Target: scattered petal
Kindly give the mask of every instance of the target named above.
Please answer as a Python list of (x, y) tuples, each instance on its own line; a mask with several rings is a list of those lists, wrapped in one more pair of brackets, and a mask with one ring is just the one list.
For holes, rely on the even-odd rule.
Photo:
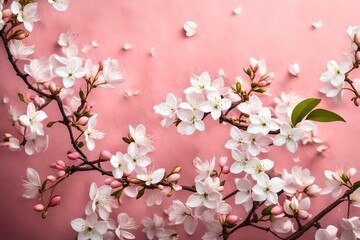
[(225, 76), (225, 73), (223, 69), (221, 67), (218, 71), (218, 75), (222, 77), (223, 76)]
[(294, 157), (293, 160), (296, 164), (297, 163), (301, 161), (300, 157), (298, 156), (296, 157)]
[(153, 58), (156, 54), (156, 50), (153, 46), (150, 50), (150, 54)]
[(132, 49), (132, 47), (133, 47), (131, 43), (127, 42), (126, 42), (123, 47), (122, 49), (126, 51)]
[(325, 145), (321, 145), (316, 148), (317, 152), (321, 153), (327, 150), (329, 147)]
[(240, 15), (242, 12), (242, 8), (243, 7), (240, 6), (236, 7), (234, 10), (233, 8), (233, 13), (236, 15)]
[(317, 29), (321, 28), (323, 24), (322, 24), (321, 20), (317, 20), (319, 21), (315, 21), (312, 25), (313, 28)]
[(99, 47), (99, 45), (97, 41), (93, 40), (91, 43), (91, 45), (95, 48)]
[(290, 64), (289, 63), (288, 69), (289, 73), (294, 76), (297, 77), (299, 76), (300, 72), (300, 68), (299, 64), (295, 62), (296, 63)]
[(185, 31), (185, 35), (188, 37), (191, 37), (195, 35), (197, 31), (198, 27), (196, 23), (192, 21), (187, 21), (185, 22), (183, 27)]
[(5, 104), (9, 103), (9, 97), (5, 96), (2, 98), (2, 103)]

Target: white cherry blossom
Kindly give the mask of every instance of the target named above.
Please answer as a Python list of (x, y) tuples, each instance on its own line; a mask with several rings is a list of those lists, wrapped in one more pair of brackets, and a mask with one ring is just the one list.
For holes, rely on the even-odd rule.
[(24, 67), (24, 71), (28, 74), (38, 83), (44, 83), (49, 81), (53, 78), (52, 77), (50, 70), (48, 59), (34, 59), (30, 61), (30, 64), (25, 64)]
[(165, 169), (163, 168), (159, 168), (161, 169), (155, 169), (157, 170), (153, 171), (147, 169), (145, 173), (139, 174), (137, 174), (137, 178), (145, 182), (146, 185), (149, 186), (152, 184), (156, 184), (158, 183), (164, 178), (165, 174)]
[(38, 153), (46, 151), (46, 150), (48, 146), (48, 136), (28, 135), (24, 138), (26, 138), (25, 149), (25, 153), (29, 155), (33, 155), (35, 152)]
[(36, 138), (36, 136), (40, 135), (40, 136), (44, 135), (43, 126), (41, 122), (47, 118), (47, 114), (43, 111), (36, 111), (35, 106), (32, 102), (30, 102), (27, 107), (27, 113), (26, 115), (22, 115), (19, 117), (19, 121), (22, 126), (27, 127), (28, 127), (29, 131), (28, 135), (32, 138)]
[(347, 184), (350, 179), (357, 171), (355, 168), (351, 168), (346, 172), (342, 171), (344, 170), (339, 170), (335, 172), (333, 172), (329, 170), (324, 170), (324, 174), (327, 180), (326, 181), (326, 186), (321, 193), (322, 195), (332, 193), (330, 194), (334, 197), (339, 197), (342, 191), (342, 186)]
[(212, 118), (215, 120), (219, 119), (221, 115), (223, 110), (228, 110), (231, 106), (231, 100), (226, 98), (222, 98), (219, 92), (215, 91), (211, 91), (207, 93), (207, 99), (209, 100), (204, 102), (199, 105), (200, 110), (206, 113), (211, 113)]
[(94, 150), (95, 146), (94, 138), (95, 139), (100, 139), (104, 138), (105, 134), (102, 132), (96, 129), (95, 128), (97, 121), (97, 114), (96, 114), (89, 118), (88, 123), (87, 129), (84, 132), (85, 140), (87, 148), (91, 151)]
[(328, 71), (323, 73), (320, 77), (321, 82), (329, 82), (335, 87), (337, 87), (343, 84), (345, 79), (345, 74), (349, 71), (352, 66), (352, 62), (346, 60), (340, 63), (340, 65), (335, 61), (334, 60), (330, 60), (327, 65)]
[(271, 217), (271, 221), (272, 225), (270, 229), (276, 232), (281, 233), (287, 233), (291, 231), (294, 232), (294, 226), (290, 218), (285, 216), (285, 214), (280, 214), (282, 215), (272, 216)]
[(267, 176), (266, 171), (267, 171), (273, 168), (274, 164), (275, 163), (271, 160), (267, 159), (260, 160), (257, 158), (252, 158), (248, 163), (248, 167), (244, 169), (246, 173), (251, 174), (251, 175), (254, 180), (258, 180), (260, 178), (265, 175)]
[(258, 72), (260, 76), (262, 76), (266, 74), (267, 70), (267, 68), (265, 60), (263, 59), (258, 60), (252, 57), (250, 59), (250, 65), (251, 69), (255, 72)]
[(75, 82), (76, 79), (84, 77), (86, 73), (86, 71), (82, 66), (82, 62), (80, 59), (73, 57), (67, 62), (66, 66), (56, 68), (55, 72), (59, 77), (63, 78), (63, 84), (65, 88), (69, 88), (73, 86)]
[(128, 174), (135, 170), (135, 164), (131, 162), (129, 162), (124, 159), (124, 155), (120, 152), (115, 152), (117, 153), (110, 158), (110, 162), (111, 164), (114, 168), (112, 171), (113, 176), (118, 179), (122, 178), (122, 177), (124, 173)]
[(25, 189), (25, 191), (23, 195), (22, 194), (23, 197), (28, 199), (32, 199), (38, 196), (39, 195), (39, 191), (41, 188), (41, 183), (40, 178), (37, 172), (32, 168), (27, 168), (26, 172), (27, 180), (24, 180), (23, 178), (23, 184), (22, 184)]
[(250, 115), (254, 115), (259, 113), (260, 109), (262, 109), (262, 103), (260, 99), (255, 95), (251, 95), (248, 102), (244, 102), (239, 104), (237, 108), (243, 113)]
[(117, 206), (115, 197), (111, 196), (112, 192), (112, 188), (108, 185), (104, 185), (99, 188), (97, 187), (96, 183), (92, 183), (90, 187), (89, 195), (91, 200), (90, 200), (86, 206), (85, 211), (86, 215), (90, 215), (98, 209), (99, 214), (100, 218), (104, 220), (108, 220), (109, 216), (109, 215), (112, 211), (112, 208), (116, 208)]
[(325, 85), (320, 88), (320, 92), (326, 95), (326, 97), (333, 98), (334, 98), (335, 101), (339, 103), (340, 102), (342, 101), (343, 91), (342, 91), (345, 85), (345, 82), (344, 82), (337, 86), (333, 86), (330, 82), (327, 82)]
[(275, 146), (280, 146), (286, 143), (286, 147), (289, 152), (294, 153), (295, 153), (298, 147), (297, 141), (301, 140), (301, 139), (304, 135), (305, 131), (299, 128), (293, 128), (287, 123), (283, 123), (280, 127), (280, 133), (276, 135), (273, 142)]
[(187, 206), (192, 207), (197, 207), (203, 205), (208, 208), (211, 209), (215, 209), (220, 204), (222, 197), (222, 196), (217, 190), (220, 185), (219, 178), (215, 178), (214, 181), (209, 177), (202, 182), (203, 181), (197, 181), (196, 184), (196, 188), (197, 192), (191, 195), (188, 199), (186, 203)]
[(271, 138), (260, 133), (256, 134), (251, 134), (248, 141), (249, 143), (247, 150), (252, 156), (256, 156), (262, 152), (268, 152), (269, 150), (269, 146), (272, 142), (272, 140)]
[(108, 228), (108, 225), (106, 221), (98, 221), (98, 219), (96, 213), (91, 213), (93, 214), (88, 215), (85, 220), (81, 218), (78, 218), (71, 221), (71, 226), (73, 230), (79, 233), (77, 239), (80, 240), (101, 240), (103, 239), (103, 235), (107, 232)]
[(142, 224), (144, 227), (142, 230), (142, 232), (146, 233), (148, 239), (152, 240), (153, 239), (154, 239), (157, 234), (163, 229), (164, 225), (164, 221), (162, 217), (161, 217), (156, 214), (154, 214), (152, 219), (148, 217), (146, 217), (142, 219)]
[(282, 179), (277, 177), (272, 178), (270, 179), (268, 175), (264, 174), (262, 176), (257, 179), (257, 183), (252, 189), (252, 197), (255, 201), (259, 201), (260, 202), (265, 201), (265, 205), (275, 204), (278, 203), (278, 197), (277, 193), (281, 191), (283, 187), (284, 183)]
[(254, 157), (249, 155), (248, 152), (241, 151), (237, 149), (232, 149), (231, 152), (232, 158), (236, 161), (231, 165), (230, 170), (230, 172), (236, 174), (240, 173), (246, 169), (246, 168), (250, 167), (248, 163), (251, 162), (252, 159), (256, 159)]
[(139, 226), (134, 220), (133, 218), (129, 218), (128, 214), (124, 213), (120, 213), (117, 217), (118, 226), (117, 227), (115, 230), (116, 235), (120, 240), (127, 239), (135, 239), (135, 235), (128, 231), (129, 230), (137, 229)]
[(204, 102), (204, 97), (202, 93), (192, 92), (185, 95), (185, 97), (187, 102), (182, 102), (179, 104), (179, 108), (185, 109), (196, 110), (200, 110), (200, 104)]
[(194, 217), (190, 208), (182, 203), (182, 202), (178, 200), (174, 200), (172, 205), (170, 206), (168, 210), (169, 220), (175, 225), (183, 224), (184, 226), (185, 232), (190, 235), (194, 234), (198, 224), (197, 218)]
[(211, 91), (215, 91), (216, 89), (215, 87), (211, 86), (211, 80), (210, 76), (208, 72), (204, 72), (200, 74), (200, 76), (193, 74), (190, 79), (190, 82), (192, 86), (187, 88), (183, 91), (184, 94), (188, 94), (192, 92), (202, 93), (204, 90)]
[(181, 121), (178, 125), (177, 127), (177, 131), (181, 134), (187, 135), (191, 135), (196, 131), (194, 130), (203, 131), (205, 130), (205, 126), (203, 121), (202, 120), (204, 113), (198, 110), (194, 111), (187, 109), (182, 109), (178, 110), (177, 115)]
[(248, 148), (249, 142), (249, 141), (251, 134), (245, 131), (242, 131), (238, 128), (234, 126), (233, 126), (230, 131), (230, 135), (232, 139), (228, 140), (225, 145), (225, 148), (230, 149), (234, 149), (239, 148), (243, 150), (244, 149)]
[(129, 126), (129, 131), (131, 136), (135, 142), (137, 144), (147, 149), (147, 151), (153, 151), (154, 149), (155, 148), (151, 145), (153, 141), (153, 140), (150, 135), (147, 135), (145, 126), (141, 124), (140, 124), (135, 127), (135, 128), (130, 125)]
[(277, 123), (271, 116), (271, 112), (269, 108), (264, 107), (260, 109), (258, 115), (250, 115), (249, 119), (251, 124), (248, 126), (247, 131), (253, 134), (256, 134), (261, 133), (264, 135), (268, 134), (270, 131), (274, 131), (279, 129), (279, 127)]
[(201, 161), (201, 159), (197, 157), (193, 160), (193, 164), (196, 168), (196, 170), (199, 174), (196, 176), (195, 181), (199, 181), (208, 178), (206, 177), (210, 177), (214, 170), (215, 166), (215, 157), (214, 157), (210, 160)]
[(340, 240), (354, 240), (360, 238), (360, 226), (359, 217), (355, 216), (348, 219), (344, 218), (342, 218), (340, 223), (343, 229), (344, 229), (341, 235)]
[(39, 14), (38, 16), (37, 11), (38, 3), (27, 3), (23, 8), (20, 3), (16, 1), (13, 1), (11, 5), (11, 10), (13, 14), (17, 15), (17, 19), (19, 22), (23, 22), (24, 24), (25, 29), (29, 31), (30, 32), (32, 32), (34, 22), (38, 22), (40, 19)]
[(311, 204), (310, 198), (308, 197), (302, 198), (300, 194), (299, 196), (294, 196), (290, 198), (292, 199), (286, 199), (284, 203), (284, 210), (288, 215), (297, 216), (302, 219), (306, 219), (309, 217), (309, 213), (305, 211), (308, 210)]
[(285, 193), (289, 196), (295, 194), (298, 190), (299, 192), (301, 191), (307, 187), (313, 184), (315, 180), (315, 177), (311, 176), (310, 173), (309, 169), (305, 168), (305, 169), (299, 166), (293, 166), (290, 173), (285, 169), (283, 169), (282, 174), (282, 178), (284, 181), (284, 189)]
[(34, 53), (35, 51), (35, 45), (27, 46), (23, 43), (23, 41), (13, 39), (9, 41), (9, 49), (13, 57), (18, 60), (29, 60), (28, 57), (30, 55)]
[(336, 237), (338, 230), (338, 228), (332, 225), (329, 225), (325, 228), (327, 229), (321, 229), (323, 228), (318, 229), (315, 234), (315, 240), (340, 240), (338, 239), (340, 238)]
[(97, 82), (95, 83), (101, 86), (107, 88), (115, 88), (109, 83), (120, 83), (124, 81), (124, 77), (122, 72), (120, 68), (118, 60), (109, 58), (105, 60), (102, 75), (100, 75)]
[(244, 207), (246, 212), (248, 212), (252, 209), (253, 205), (252, 192), (252, 186), (249, 180), (245, 179), (240, 179), (236, 178), (235, 180), (236, 186), (239, 191), (236, 193), (235, 198), (235, 204), (240, 204)]
[(149, 152), (147, 148), (139, 146), (135, 143), (133, 142), (128, 145), (127, 152), (123, 157), (125, 161), (134, 165), (135, 165), (136, 169), (141, 170), (141, 169), (146, 167), (151, 164), (151, 160), (146, 154)]
[(49, 3), (52, 4), (52, 5), (56, 10), (61, 11), (65, 11), (67, 10), (69, 6), (69, 1), (71, 0), (48, 0)]

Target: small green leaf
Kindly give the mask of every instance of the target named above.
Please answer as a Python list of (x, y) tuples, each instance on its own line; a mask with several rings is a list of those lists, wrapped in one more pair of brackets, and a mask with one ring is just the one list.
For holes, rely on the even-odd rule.
[(237, 82), (236, 85), (236, 93), (240, 93), (242, 89), (241, 83), (239, 82)]
[(309, 113), (309, 114), (306, 118), (307, 120), (311, 120), (319, 122), (326, 122), (341, 121), (346, 122), (341, 116), (333, 112), (323, 109), (316, 109)]
[(120, 199), (121, 194), (123, 189), (119, 189), (121, 190), (118, 190), (112, 193), (111, 196), (113, 196), (118, 199), (119, 197)]
[(302, 121), (304, 117), (320, 103), (321, 99), (311, 98), (307, 98), (309, 99), (306, 99), (297, 104), (293, 110), (291, 117), (291, 121), (293, 126)]
[(136, 197), (136, 199), (137, 199), (141, 198), (144, 194), (145, 190), (145, 188), (142, 188), (138, 193)]
[(50, 128), (57, 122), (55, 121), (53, 122), (51, 122), (47, 123), (47, 127)]
[(45, 190), (47, 183), (47, 178), (42, 184), (40, 191), (43, 192)]
[(25, 99), (23, 95), (24, 94), (18, 93), (19, 100), (24, 103), (26, 103)]
[(80, 89), (79, 94), (81, 100), (85, 100), (85, 95), (83, 91), (81, 90)]
[(353, 186), (353, 190), (355, 190), (359, 188), (360, 188), (360, 181), (358, 181), (354, 183)]
[(271, 212), (272, 208), (276, 205), (271, 205), (267, 207), (262, 210), (262, 215), (264, 216), (271, 215)]

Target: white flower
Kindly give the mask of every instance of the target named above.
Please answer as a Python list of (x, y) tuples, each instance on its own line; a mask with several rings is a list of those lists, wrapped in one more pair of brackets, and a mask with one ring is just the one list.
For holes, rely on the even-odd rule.
[(28, 60), (28, 56), (34, 53), (35, 45), (29, 46), (24, 45), (22, 41), (13, 39), (9, 41), (9, 49), (14, 58), (18, 60)]
[(183, 91), (184, 94), (188, 94), (192, 92), (202, 93), (205, 90), (211, 91), (215, 91), (217, 89), (211, 86), (211, 81), (210, 76), (208, 72), (204, 72), (199, 76), (197, 76), (193, 74), (191, 78), (190, 77), (190, 82), (192, 86), (187, 88)]
[(48, 59), (43, 59), (37, 60), (39, 59), (34, 59), (30, 61), (30, 64), (25, 64), (24, 67), (24, 71), (28, 74), (38, 83), (44, 83), (50, 81), (52, 77), (51, 75)]
[(294, 196), (289, 200), (287, 198), (284, 203), (284, 210), (287, 214), (295, 216), (299, 216), (300, 218), (304, 216), (303, 214), (305, 213), (306, 218), (310, 215), (305, 211), (308, 210), (311, 204), (310, 198), (308, 197), (303, 198), (299, 197), (300, 195), (298, 197)]
[(251, 175), (254, 180), (258, 180), (262, 176), (267, 175), (265, 172), (273, 168), (274, 164), (275, 163), (271, 160), (267, 159), (260, 160), (257, 158), (252, 158), (248, 163), (248, 167), (244, 169), (246, 173), (251, 174)]
[(280, 146), (286, 143), (286, 147), (289, 152), (294, 153), (295, 153), (298, 147), (297, 141), (299, 141), (303, 136), (305, 132), (302, 129), (298, 128), (293, 128), (287, 123), (283, 123), (280, 127), (280, 132), (275, 138), (273, 142), (275, 146)]
[(36, 136), (40, 135), (40, 136), (44, 135), (43, 126), (41, 122), (45, 119), (47, 118), (47, 114), (43, 111), (36, 111), (34, 104), (30, 102), (27, 107), (27, 113), (26, 115), (22, 115), (19, 117), (19, 121), (21, 125), (29, 128), (29, 133), (28, 135), (32, 138), (36, 138)]
[(220, 204), (222, 197), (222, 196), (217, 190), (220, 185), (219, 178), (215, 178), (215, 182), (209, 177), (204, 180), (204, 182), (200, 181), (196, 181), (196, 188), (197, 192), (188, 197), (186, 204), (187, 205), (191, 207), (197, 207), (201, 205), (203, 205), (208, 208), (211, 209), (215, 209)]
[(355, 35), (359, 40), (360, 34), (360, 27), (358, 26), (352, 26), (350, 25), (346, 30), (347, 33), (352, 42), (352, 48), (355, 52), (358, 48), (358, 47), (356, 43), (355, 42)]
[(166, 100), (165, 102), (158, 105), (156, 105), (155, 109), (156, 113), (162, 115), (160, 116), (166, 117), (173, 118), (175, 115), (177, 108), (177, 99), (174, 94), (170, 93), (166, 95)]
[(257, 134), (251, 134), (249, 138), (249, 144), (247, 149), (249, 153), (253, 156), (257, 156), (260, 152), (268, 152), (269, 150), (269, 146), (272, 142), (272, 140), (270, 137), (262, 135), (261, 133)]
[(124, 156), (121, 152), (117, 152), (116, 154), (111, 157), (110, 161), (111, 165), (115, 168), (112, 171), (113, 176), (118, 179), (122, 178), (122, 177), (124, 173), (128, 174), (132, 172), (135, 168), (135, 164), (134, 164), (131, 162), (126, 161), (124, 158)]
[(208, 92), (207, 97), (208, 101), (206, 101), (200, 104), (199, 107), (201, 111), (208, 113), (210, 112), (213, 119), (215, 120), (219, 119), (221, 115), (223, 110), (228, 110), (231, 106), (231, 100), (226, 98), (222, 98), (218, 91), (212, 91)]
[(310, 173), (309, 169), (304, 169), (301, 167), (297, 166), (293, 166), (290, 173), (289, 174), (285, 168), (282, 172), (282, 178), (284, 181), (284, 190), (287, 195), (292, 195), (296, 193), (296, 191), (300, 191), (314, 183), (315, 179), (315, 177), (311, 176)]
[(220, 238), (218, 237), (222, 234), (223, 228), (220, 222), (215, 220), (210, 220), (205, 222), (207, 229), (207, 230), (204, 235), (203, 235), (201, 239), (204, 240), (216, 240)]
[(137, 170), (146, 167), (151, 164), (151, 161), (149, 157), (145, 155), (148, 153), (148, 149), (137, 145), (137, 144), (133, 142), (128, 145), (127, 153), (123, 156), (123, 157), (125, 161), (134, 165), (137, 167)]
[(24, 28), (30, 32), (33, 30), (33, 23), (39, 21), (41, 18), (37, 15), (37, 11), (38, 3), (27, 3), (23, 8), (20, 3), (16, 1), (13, 1), (11, 5), (11, 10), (13, 14), (17, 15), (17, 20), (20, 22), (24, 22)]
[(104, 185), (99, 188), (97, 187), (96, 183), (92, 183), (90, 187), (90, 190), (89, 195), (91, 200), (88, 203), (85, 210), (86, 215), (90, 215), (98, 209), (99, 212), (99, 216), (104, 220), (108, 220), (109, 216), (109, 213), (112, 212), (111, 208), (116, 208), (116, 201), (115, 197), (111, 196), (112, 190), (111, 186)]
[(343, 90), (345, 83), (346, 82), (344, 82), (338, 86), (333, 86), (329, 81), (327, 84), (320, 88), (320, 92), (325, 94), (326, 96), (327, 97), (334, 98), (337, 103), (341, 102), (343, 94)]
[(178, 239), (178, 235), (175, 230), (170, 229), (166, 229), (160, 228), (156, 235), (156, 236), (158, 239), (159, 240), (176, 240)]
[(134, 139), (135, 143), (147, 149), (147, 151), (153, 151), (154, 149), (154, 147), (150, 144), (154, 141), (153, 140), (150, 135), (146, 135), (146, 129), (144, 125), (140, 124), (134, 128), (130, 125), (129, 124), (129, 129), (131, 137)]
[(69, 0), (48, 0), (49, 3), (52, 4), (55, 9), (59, 11), (66, 11), (68, 9), (69, 5)]
[(26, 135), (28, 136), (24, 137), (26, 138), (25, 148), (25, 152), (29, 155), (33, 155), (36, 151), (38, 153), (46, 151), (46, 150), (48, 146), (48, 136)]
[(169, 219), (172, 223), (176, 225), (180, 224), (184, 224), (184, 228), (186, 233), (190, 235), (194, 234), (195, 231), (198, 223), (197, 218), (194, 217), (190, 208), (182, 203), (182, 202), (178, 200), (174, 200), (172, 205), (168, 210)]
[(250, 162), (248, 161), (254, 159), (254, 157), (250, 156), (249, 155), (247, 152), (241, 151), (237, 149), (232, 149), (231, 152), (231, 154), (233, 158), (235, 161), (231, 166), (230, 168), (230, 172), (236, 174), (240, 173), (250, 166), (247, 164)]
[(260, 110), (261, 108), (262, 110), (262, 103), (260, 99), (255, 95), (251, 95), (248, 102), (244, 102), (239, 104), (237, 108), (243, 113), (250, 115), (258, 114)]
[(291, 231), (294, 232), (294, 227), (292, 222), (290, 218), (285, 216), (284, 214), (276, 216), (271, 216), (271, 221), (272, 223), (271, 230), (275, 231), (279, 233), (287, 233)]
[(342, 227), (344, 230), (341, 235), (340, 240), (354, 240), (360, 238), (360, 226), (359, 217), (352, 217), (348, 219), (344, 218), (343, 217), (340, 223)]
[(350, 168), (346, 173), (342, 170), (341, 170), (334, 172), (327, 170), (324, 171), (325, 176), (327, 180), (326, 181), (326, 186), (321, 193), (322, 195), (326, 194), (331, 193), (333, 197), (337, 197), (341, 194), (342, 190), (342, 186), (347, 184), (350, 179), (357, 171), (355, 168)]
[(335, 87), (337, 87), (343, 84), (345, 79), (345, 74), (349, 71), (352, 66), (352, 62), (350, 61), (344, 61), (338, 65), (336, 61), (332, 60), (330, 60), (327, 65), (328, 71), (323, 73), (320, 77), (321, 82), (329, 82)]
[(288, 93), (282, 92), (281, 93), (280, 98), (275, 97), (274, 100), (277, 104), (275, 108), (275, 112), (277, 117), (279, 118), (280, 117), (286, 121), (290, 122), (291, 115), (293, 110), (298, 103), (303, 99), (294, 92), (293, 91)]
[(336, 236), (338, 229), (337, 227), (330, 225), (325, 229), (318, 229), (316, 232), (315, 236), (315, 240), (337, 240), (340, 238), (336, 237)]
[(182, 102), (179, 104), (179, 108), (185, 109), (196, 110), (200, 110), (200, 103), (201, 105), (204, 101), (204, 97), (202, 93), (195, 92), (191, 92), (185, 95), (185, 97), (187, 102)]
[[(69, 46), (75, 45), (76, 38), (77, 36), (73, 33), (69, 31), (65, 33), (61, 33), (57, 42), (59, 46), (66, 48), (71, 47)], [(56, 1), (62, 1), (60, 0), (48, 0), (49, 2), (51, 1), (55, 2)], [(64, 0), (67, 1), (69, 0)]]
[(26, 174), (27, 176), (27, 180), (24, 180), (23, 178), (23, 184), (22, 184), (25, 189), (25, 191), (23, 195), (22, 196), (28, 199), (32, 199), (36, 197), (39, 193), (39, 191), (41, 188), (41, 183), (40, 178), (37, 172), (32, 168), (27, 168)]
[(296, 63), (289, 64), (288, 69), (289, 73), (294, 76), (297, 77), (299, 76), (300, 72), (300, 68), (299, 64), (295, 62)]
[(197, 31), (198, 26), (197, 25), (195, 22), (191, 21), (186, 21), (183, 26), (183, 27), (185, 31), (185, 33), (187, 37), (191, 37), (195, 35)]
[(80, 240), (102, 240), (103, 236), (106, 232), (108, 228), (108, 225), (106, 221), (98, 221), (96, 213), (93, 213), (88, 216), (87, 216), (85, 220), (81, 218), (78, 218), (71, 221), (71, 226), (73, 230), (79, 233), (77, 239)]
[(260, 76), (262, 76), (266, 74), (267, 70), (267, 68), (266, 63), (264, 59), (256, 60), (256, 59), (251, 57), (250, 60), (250, 65), (251, 69), (255, 72), (258, 72)]
[(108, 88), (115, 88), (109, 83), (119, 83), (124, 81), (124, 78), (122, 73), (120, 69), (118, 60), (110, 58), (106, 59), (104, 64), (103, 71), (102, 75), (100, 75), (98, 81), (95, 83), (100, 86)]
[(215, 165), (215, 157), (213, 157), (211, 161), (206, 161), (202, 162), (200, 158), (199, 159), (198, 157), (193, 160), (193, 164), (196, 168), (198, 170), (196, 170), (199, 174), (196, 176), (195, 181), (199, 181), (211, 176), (212, 172), (213, 173)]
[(360, 207), (360, 188), (357, 188), (350, 196), (350, 203), (355, 207)]
[(278, 197), (277, 193), (281, 191), (283, 187), (284, 183), (284, 182), (281, 178), (275, 177), (270, 179), (268, 175), (264, 174), (262, 176), (257, 179), (257, 183), (252, 189), (252, 198), (256, 201), (261, 201), (259, 202), (265, 201), (265, 205), (275, 204), (278, 203)]
[(245, 131), (242, 131), (238, 128), (234, 126), (233, 126), (230, 131), (230, 135), (232, 139), (228, 140), (225, 145), (225, 148), (230, 149), (235, 149), (239, 147), (241, 149), (245, 149), (248, 147), (249, 143), (249, 139), (251, 134)]
[(129, 216), (125, 213), (120, 213), (117, 217), (118, 226), (117, 227), (115, 230), (115, 232), (117, 236), (120, 240), (127, 239), (135, 239), (135, 236), (127, 230), (136, 229), (138, 228), (138, 226), (133, 219), (134, 218), (129, 218)]
[(144, 227), (141, 232), (145, 232), (147, 236), (147, 238), (151, 240), (155, 238), (155, 237), (163, 227), (164, 225), (164, 223), (163, 218), (155, 214), (154, 214), (153, 218), (146, 217), (142, 219), (142, 223)]
[(75, 79), (81, 78), (85, 76), (86, 72), (86, 71), (82, 66), (82, 61), (76, 57), (72, 57), (67, 63), (65, 67), (60, 67), (56, 68), (55, 72), (58, 76), (63, 78), (63, 84), (65, 88), (69, 88), (73, 86), (75, 83)]
[(149, 186), (153, 184), (157, 184), (158, 183), (164, 178), (165, 174), (165, 169), (163, 168), (161, 168), (154, 171), (153, 172), (147, 169), (145, 173), (141, 174), (137, 174), (137, 178), (145, 182), (146, 185)]
[(94, 150), (95, 146), (94, 138), (95, 139), (102, 139), (105, 135), (104, 133), (96, 129), (95, 128), (97, 121), (97, 114), (96, 114), (89, 118), (88, 122), (88, 126), (86, 130), (84, 132), (85, 140), (87, 148), (91, 151)]
[(18, 139), (13, 137), (10, 137), (9, 140), (9, 146), (8, 146), (11, 152), (12, 151), (18, 151), (20, 148), (20, 143)]
[(269, 108), (264, 107), (259, 110), (258, 115), (250, 115), (249, 119), (251, 124), (248, 126), (247, 131), (253, 134), (256, 134), (261, 133), (264, 135), (268, 134), (270, 131), (274, 131), (279, 129), (279, 127), (277, 123), (274, 119), (271, 118), (271, 112)]
[(204, 113), (198, 110), (194, 111), (187, 109), (180, 109), (182, 110), (178, 110), (177, 115), (181, 121), (177, 126), (177, 130), (180, 134), (191, 135), (196, 131), (194, 130), (204, 131), (205, 127), (204, 123), (202, 120)]
[(249, 212), (252, 208), (253, 206), (252, 191), (251, 192), (252, 187), (250, 183), (247, 179), (235, 179), (236, 186), (239, 191), (236, 193), (235, 198), (235, 204), (240, 204), (244, 207), (246, 212)]

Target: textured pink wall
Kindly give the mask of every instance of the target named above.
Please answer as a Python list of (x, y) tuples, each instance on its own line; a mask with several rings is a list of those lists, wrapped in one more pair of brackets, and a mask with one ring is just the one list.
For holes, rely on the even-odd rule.
[[(220, 67), (226, 72), (225, 82), (232, 85), (236, 75), (241, 74), (250, 57), (266, 59), (269, 71), (275, 72), (276, 76), (271, 90), (273, 97), (262, 98), (269, 103), (282, 91), (296, 90), (302, 97), (320, 97), (324, 99), (320, 106), (333, 110), (345, 118), (347, 123), (329, 123), (319, 124), (319, 133), (330, 147), (323, 155), (319, 155), (312, 146), (303, 147), (294, 155), (289, 154), (282, 147), (265, 156), (274, 160), (276, 169), (291, 168), (293, 156), (300, 156), (302, 165), (311, 169), (319, 185), (324, 185), (323, 169), (336, 170), (339, 166), (360, 168), (359, 111), (348, 100), (338, 106), (317, 91), (322, 84), (318, 79), (321, 73), (326, 71), (326, 64), (329, 59), (340, 60), (343, 53), (349, 49), (350, 43), (345, 31), (348, 25), (359, 25), (360, 1), (320, 0), (316, 1), (302, 0), (287, 1), (281, 0), (263, 1), (177, 0), (137, 0), (77, 1), (73, 0), (67, 13), (59, 13), (46, 3), (39, 3), (39, 9), (42, 21), (36, 24), (32, 36), (25, 42), (36, 45), (35, 57), (48, 56), (53, 50), (58, 51), (55, 45), (60, 33), (70, 30), (79, 35), (77, 43), (82, 46), (95, 40), (101, 45), (89, 54), (94, 61), (109, 57), (119, 59), (125, 74), (126, 81), (113, 90), (98, 89), (91, 99), (96, 103), (95, 111), (99, 113), (98, 128), (107, 134), (103, 142), (97, 142), (96, 150), (107, 149), (113, 152), (127, 149), (120, 138), (128, 132), (128, 125), (144, 124), (154, 137), (156, 150), (150, 156), (156, 167), (163, 166), (167, 168), (180, 164), (191, 169), (183, 172), (185, 183), (191, 184), (186, 176), (195, 177), (195, 171), (191, 170), (192, 160), (197, 156), (204, 158), (231, 154), (223, 146), (229, 138), (229, 126), (218, 126), (208, 119), (204, 122), (208, 130), (190, 137), (177, 135), (175, 128), (165, 129), (160, 127), (160, 117), (153, 113), (152, 106), (163, 101), (169, 91), (182, 98), (182, 90), (189, 85), (189, 75), (207, 71), (214, 77)], [(1, 168), (0, 173), (0, 239), (74, 239), (76, 235), (70, 225), (70, 220), (83, 216), (90, 183), (94, 181), (101, 185), (104, 178), (96, 173), (77, 173), (57, 190), (62, 197), (61, 206), (53, 209), (45, 221), (33, 209), (34, 202), (21, 197), (23, 190), (21, 182), (27, 167), (36, 168), (42, 178), (53, 172), (47, 164), (59, 159), (66, 160), (65, 154), (70, 146), (63, 127), (55, 125), (52, 129), (45, 130), (50, 134), (50, 144), (47, 152), (31, 156), (18, 152), (13, 154), (6, 149), (0, 149)], [(25, 89), (10, 67), (2, 47), (0, 53), (0, 97), (9, 96), (11, 104), (25, 111), (25, 106), (18, 103), (16, 93)], [(141, 202), (134, 208), (134, 200), (125, 199), (130, 204), (121, 206), (120, 210), (127, 212), (139, 222), (143, 215), (151, 216), (155, 208), (146, 208)], [(7, 117), (8, 105), (0, 105), (0, 134), (13, 130)], [(193, 20), (199, 25), (198, 33), (190, 39), (184, 36), (182, 26), (186, 20)], [(297, 79), (290, 76), (287, 71), (288, 64), (297, 61), (301, 67), (301, 76)], [(125, 90), (141, 90), (141, 95), (124, 99)], [(332, 198), (324, 200), (314, 200), (313, 205), (314, 213)], [(242, 15), (234, 15), (231, 10), (240, 5), (244, 8)], [(317, 20), (323, 21), (323, 27), (317, 30), (310, 26)], [(127, 52), (121, 49), (125, 42), (133, 43), (133, 48)], [(152, 57), (148, 53), (152, 47), (156, 47), (156, 56)], [(241, 239), (254, 239), (256, 235), (249, 233)], [(136, 234), (139, 239), (146, 237), (139, 229)], [(56, 119), (58, 113), (52, 112), (49, 119)], [(337, 223), (327, 218), (324, 225)], [(344, 215), (337, 208), (335, 214)], [(349, 95), (345, 93), (345, 99), (349, 99)], [(190, 239), (199, 239), (198, 235)], [(174, 198), (182, 198), (175, 194)]]

